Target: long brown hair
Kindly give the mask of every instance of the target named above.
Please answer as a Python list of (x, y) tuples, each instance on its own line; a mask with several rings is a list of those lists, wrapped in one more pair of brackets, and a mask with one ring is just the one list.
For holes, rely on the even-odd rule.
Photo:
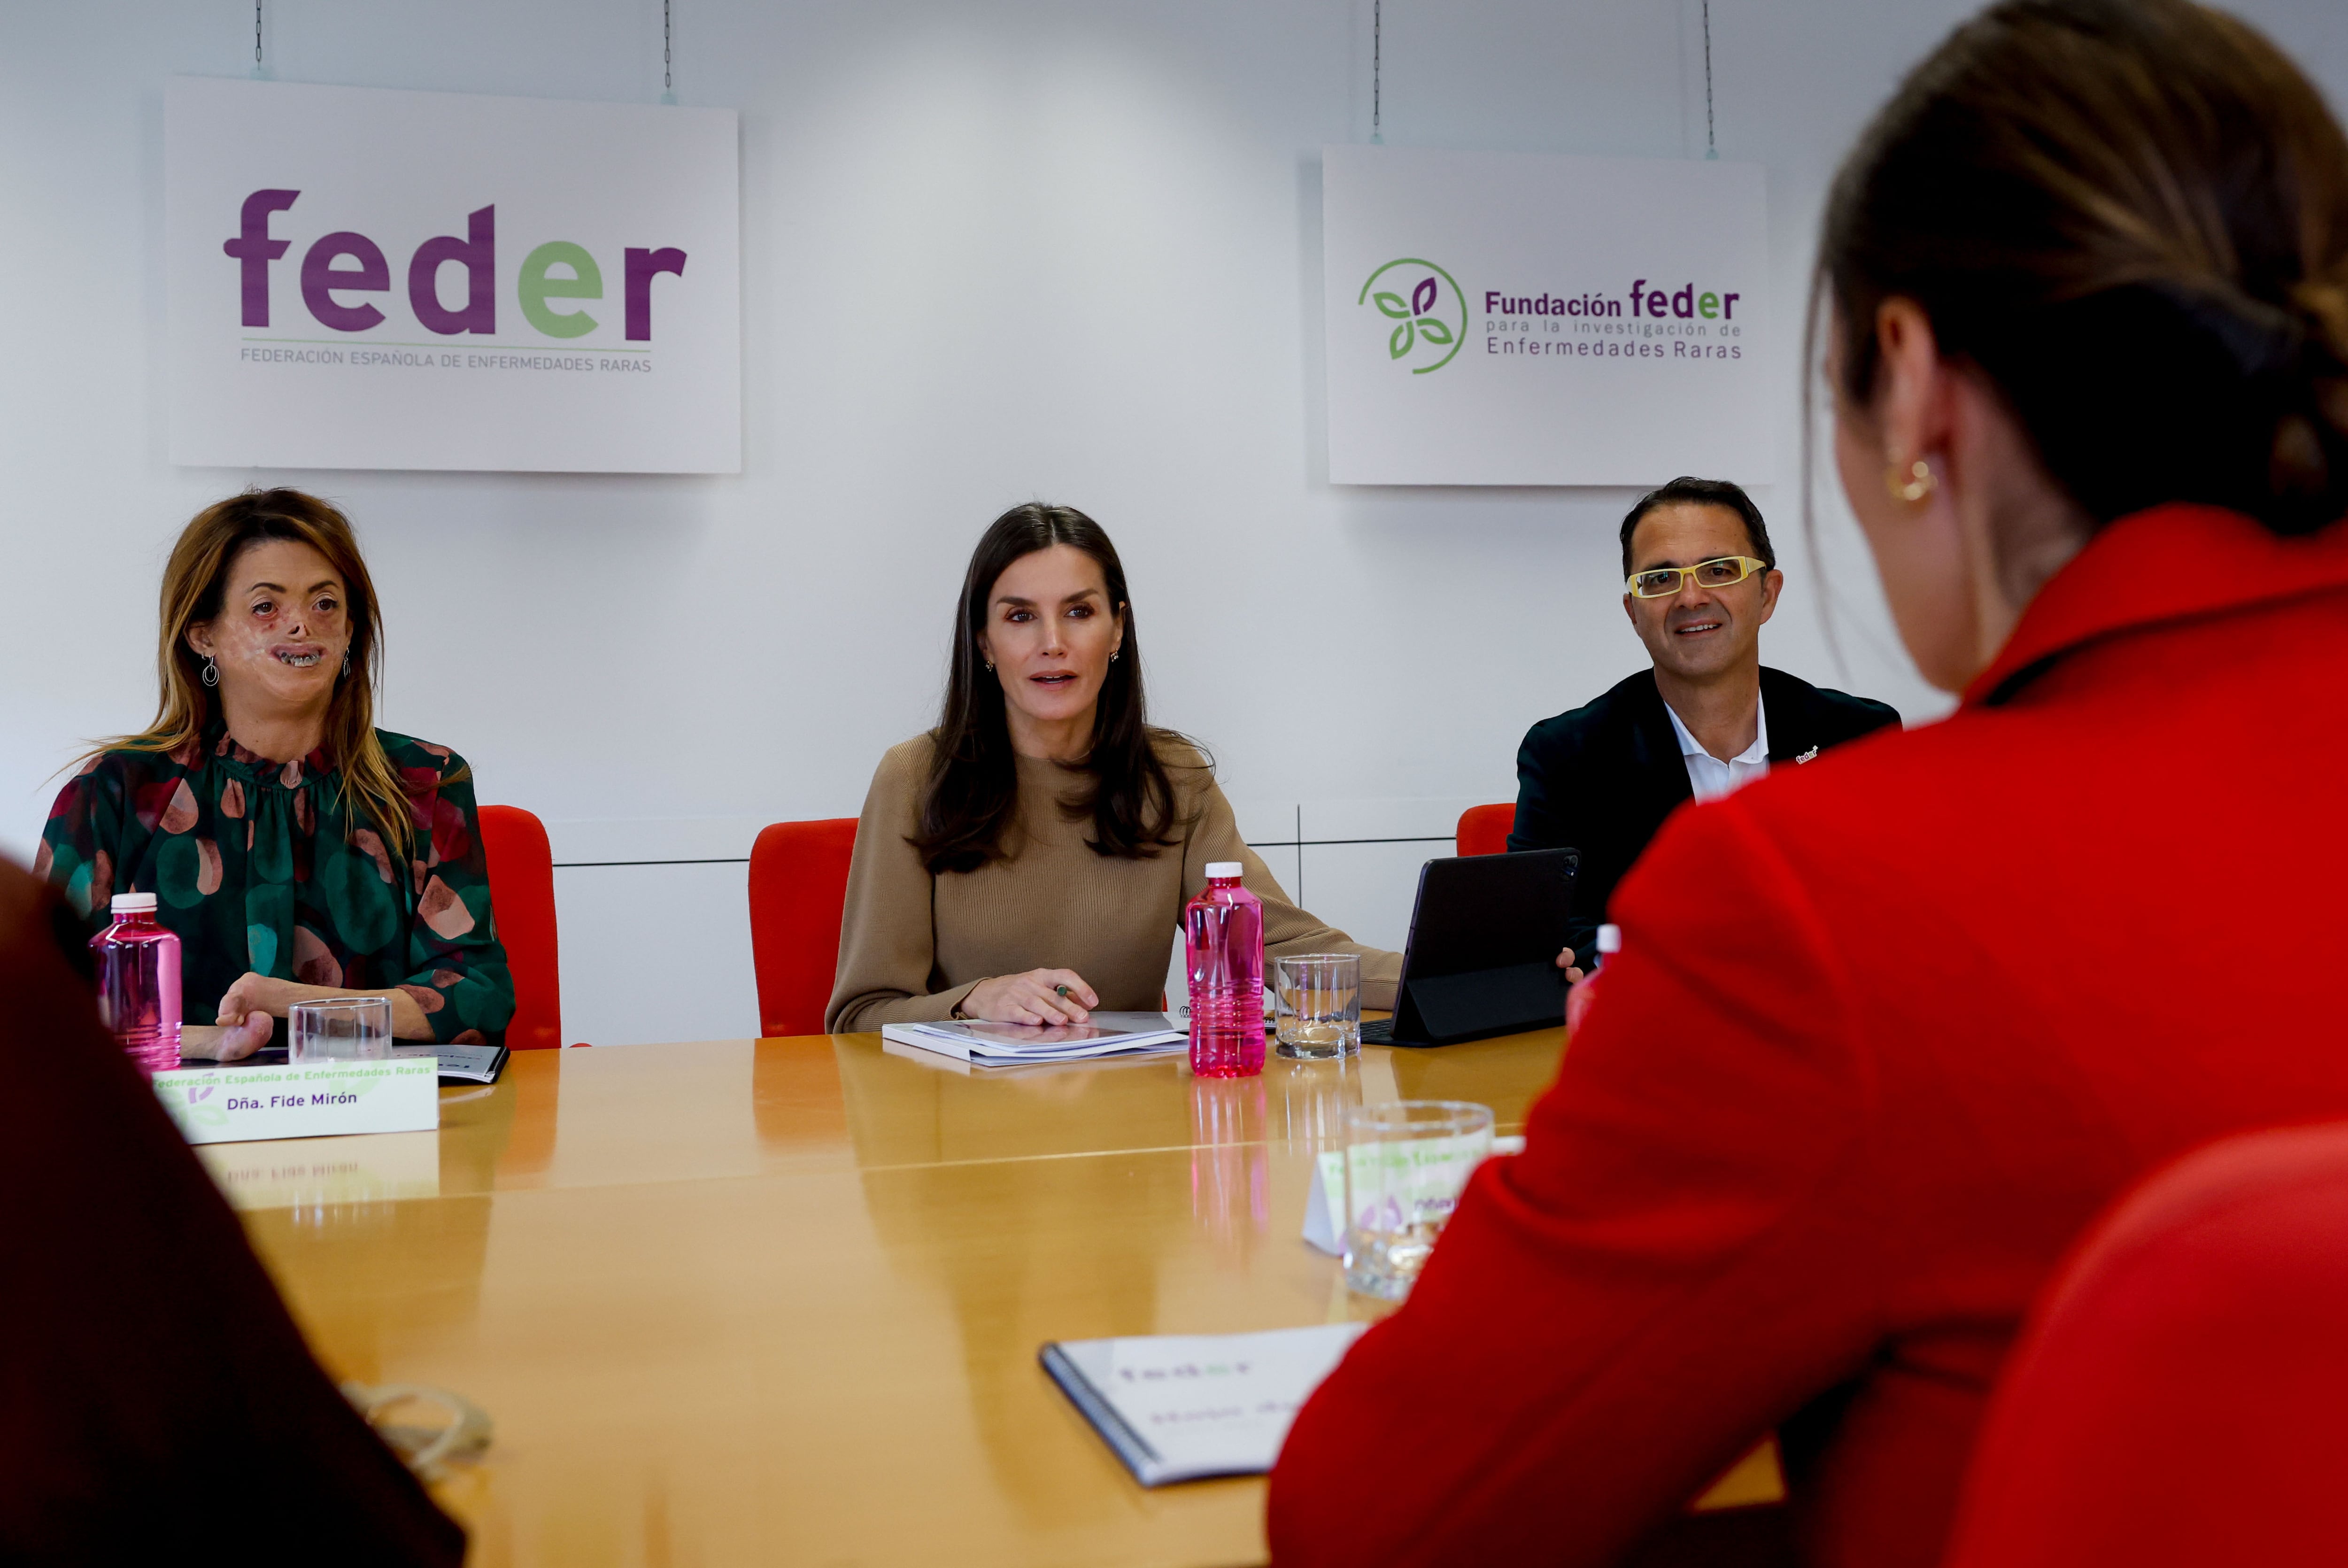
[(2240, 19), (2181, 0), (2009, 0), (1965, 23), (1912, 72), (1846, 160), (1828, 201), (1818, 267), (1841, 334), (1838, 391), (1859, 407), (1871, 402), (1880, 366), (1873, 323), (1884, 300), (1906, 296), (1926, 312), (1943, 356), (1977, 364), (2009, 402), (2049, 472), (2098, 524), (2164, 500), (2204, 501), (2246, 511), (2280, 533), (2307, 532), (2348, 514), (2348, 142), (2314, 87), (2276, 46)]
[(1109, 664), (1098, 697), (1090, 751), (1082, 764), (1063, 765), (1088, 779), (1090, 786), (1062, 802), (1071, 817), (1092, 819), (1090, 848), (1102, 856), (1145, 859), (1167, 843), (1176, 813), (1175, 793), (1159, 746), (1189, 744), (1180, 736), (1148, 726), (1137, 628), (1121, 562), (1104, 529), (1075, 508), (1031, 503), (1012, 509), (991, 524), (973, 552), (958, 603), (948, 683), (913, 842), (932, 873), (972, 871), (995, 856), (1017, 808), (1017, 777), (1001, 682), (985, 669), (982, 643), (994, 586), (1009, 565), (1031, 552), (1064, 544), (1083, 552), (1099, 564), (1112, 610), (1123, 622), (1122, 656)]
[(350, 675), (339, 677), (328, 710), (322, 749), (335, 772), (344, 803), (370, 817), (404, 855), (412, 841), (413, 820), (408, 797), (374, 731), (373, 699), (382, 657), (380, 607), (346, 515), (328, 502), (295, 490), (255, 488), (207, 507), (188, 522), (170, 553), (161, 585), (158, 664), (160, 692), (158, 714), (148, 729), (106, 742), (101, 748), (177, 755), (193, 764), (209, 728), (221, 717), (215, 692), (201, 680), (202, 661), (187, 641), (188, 629), (220, 614), (232, 562), (249, 544), (270, 540), (295, 541), (317, 551), (343, 581), (351, 624)]

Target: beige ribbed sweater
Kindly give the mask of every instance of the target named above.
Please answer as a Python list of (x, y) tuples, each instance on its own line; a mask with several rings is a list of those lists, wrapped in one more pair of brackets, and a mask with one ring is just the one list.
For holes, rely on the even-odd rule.
[(1401, 955), (1363, 946), (1295, 906), (1239, 833), (1231, 809), (1196, 751), (1167, 754), (1179, 806), (1173, 844), (1141, 861), (1098, 855), (1085, 845), (1091, 820), (1070, 821), (1055, 802), (1077, 781), (1050, 761), (1020, 758), (1020, 809), (1000, 857), (970, 872), (932, 875), (910, 842), (934, 743), (924, 735), (891, 748), (878, 769), (860, 818), (848, 887), (839, 963), (825, 1026), (834, 1034), (876, 1029), (886, 1023), (943, 1019), (981, 980), (1042, 967), (1072, 968), (1095, 989), (1103, 1010), (1147, 1010), (1158, 1007), (1185, 903), (1204, 886), (1206, 863), (1235, 860), (1244, 865), (1244, 884), (1264, 903), (1266, 957), (1310, 952), (1352, 952), (1362, 955), (1365, 1006), (1391, 1006)]

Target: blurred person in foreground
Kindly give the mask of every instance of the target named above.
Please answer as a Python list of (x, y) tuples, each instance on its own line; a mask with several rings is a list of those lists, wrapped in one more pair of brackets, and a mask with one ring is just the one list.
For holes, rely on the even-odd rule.
[(0, 988), (10, 999), (0, 1039), (29, 1113), (0, 1142), (0, 1182), (15, 1194), (0, 1294), (0, 1560), (15, 1565), (224, 1560), (248, 1564), (446, 1565), (462, 1563), (466, 1540), (317, 1367), (231, 1211), (136, 1068), (99, 1024), (86, 979), (67, 965), (84, 938), (51, 892), (17, 867), (0, 861)]
[(2023, 0), (1967, 22), (1912, 73), (1851, 153), (1829, 197), (1818, 262), (1838, 465), (1907, 646), (1927, 678), (1962, 699), (1946, 722), (1852, 742), (1828, 769), (1790, 769), (1674, 817), (1615, 894), (1624, 945), (1517, 1156), (1478, 1172), (1405, 1308), (1369, 1332), (1302, 1411), (1271, 1481), (1269, 1538), (1281, 1565), (1620, 1562), (1765, 1431), (1782, 1432), (1800, 1550), (1810, 1563), (1923, 1568), (1941, 1561), (1981, 1411), (2034, 1293), (2096, 1212), (2156, 1165), (2242, 1129), (2348, 1116), (2348, 1056), (2339, 1039), (2337, 889), (2348, 879), (2348, 843), (2336, 831), (2348, 732), (2326, 721), (2348, 679), (2348, 142), (2309, 79), (2251, 27), (2182, 0)]

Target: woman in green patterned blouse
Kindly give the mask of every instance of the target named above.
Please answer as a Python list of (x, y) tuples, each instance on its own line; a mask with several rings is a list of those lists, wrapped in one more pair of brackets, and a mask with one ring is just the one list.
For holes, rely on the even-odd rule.
[(192, 1023), (217, 999), (223, 1058), (250, 1054), (294, 1003), (328, 996), (377, 995), (390, 999), (395, 1035), (405, 1039), (472, 1042), (499, 1039), (513, 1010), (513, 985), (494, 922), (469, 769), (449, 749), (372, 727), (373, 686), (380, 666), (380, 619), (371, 583), (346, 518), (330, 504), (294, 490), (249, 491), (204, 510), (187, 525), (171, 555), (161, 592), (160, 703), (152, 727), (95, 752), (58, 796), (36, 868), (59, 887), (93, 933), (106, 925), (112, 894), (135, 891), (156, 892), (160, 921), (182, 938), (184, 1008)]

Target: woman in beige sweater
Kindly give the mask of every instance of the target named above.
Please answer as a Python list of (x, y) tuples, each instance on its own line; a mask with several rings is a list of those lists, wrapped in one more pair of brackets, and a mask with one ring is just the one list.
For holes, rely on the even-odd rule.
[(1119, 558), (1099, 525), (1075, 510), (1030, 503), (1003, 515), (979, 542), (964, 581), (943, 714), (936, 729), (891, 748), (879, 767), (859, 824), (828, 1030), (872, 1030), (886, 1023), (968, 1017), (1033, 1024), (1082, 1022), (1090, 1011), (1156, 1008), (1184, 903), (1203, 886), (1208, 862), (1235, 860), (1264, 907), (1266, 954), (1336, 951), (1362, 955), (1365, 1006), (1390, 1006), (1401, 956), (1358, 944), (1295, 906), (1242, 839), (1205, 757), (1180, 736), (1147, 726), (1133, 620)]

